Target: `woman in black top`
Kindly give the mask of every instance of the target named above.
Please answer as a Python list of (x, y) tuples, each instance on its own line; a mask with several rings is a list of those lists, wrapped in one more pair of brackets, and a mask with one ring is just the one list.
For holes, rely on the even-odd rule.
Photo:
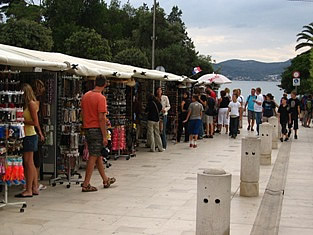
[(289, 140), (288, 139), (287, 128), (287, 124), (291, 122), (290, 115), (289, 116), (290, 112), (289, 107), (287, 103), (287, 98), (285, 97), (284, 96), (281, 100), (281, 104), (278, 109), (278, 116), (279, 122), (281, 126), (281, 135), (280, 139), (282, 143), (283, 142), (283, 138), (285, 135), (285, 141)]
[(224, 126), (226, 130), (226, 135), (228, 132), (229, 121), (227, 117), (228, 106), (230, 102), (230, 100), (228, 96), (226, 96), (226, 92), (224, 91), (222, 91), (220, 92), (221, 98), (219, 98), (218, 103), (219, 110), (218, 111), (218, 128), (217, 133), (220, 133), (222, 128), (222, 126)]
[(190, 99), (189, 91), (188, 93), (187, 91), (183, 93), (183, 99), (181, 103), (180, 110), (181, 111), (179, 115), (177, 135), (177, 142), (180, 142), (181, 136), (183, 132), (183, 129), (185, 129), (185, 140), (183, 141), (187, 142), (189, 141), (188, 124), (188, 122), (184, 123), (182, 122), (187, 119), (188, 109), (191, 102)]
[(163, 152), (164, 150), (162, 146), (162, 141), (161, 141), (159, 125), (160, 118), (160, 114), (162, 110), (162, 106), (161, 104), (155, 96), (151, 95), (150, 96), (147, 104), (146, 111), (148, 115), (147, 134), (148, 143), (149, 141), (150, 145), (150, 150), (151, 152), (155, 152), (155, 148), (157, 147), (159, 152)]
[(266, 96), (266, 100), (264, 101), (262, 105), (263, 109), (263, 122), (268, 122), (268, 119), (273, 116), (276, 115), (276, 103), (272, 100), (275, 98), (271, 95), (273, 94), (268, 93)]

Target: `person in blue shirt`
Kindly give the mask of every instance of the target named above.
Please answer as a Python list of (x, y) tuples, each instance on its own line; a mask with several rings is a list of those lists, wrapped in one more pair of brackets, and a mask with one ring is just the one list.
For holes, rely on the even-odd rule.
[(255, 120), (254, 105), (254, 101), (256, 98), (255, 92), (256, 92), (255, 88), (252, 88), (251, 91), (251, 93), (247, 98), (245, 106), (245, 110), (246, 110), (248, 105), (248, 125), (247, 130), (249, 131), (251, 128), (251, 131), (254, 131), (253, 127), (254, 127)]

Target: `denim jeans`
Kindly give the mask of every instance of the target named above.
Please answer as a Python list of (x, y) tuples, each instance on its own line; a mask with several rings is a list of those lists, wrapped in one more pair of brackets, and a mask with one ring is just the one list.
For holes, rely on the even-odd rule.
[(203, 138), (204, 133), (205, 135), (204, 130), (204, 125), (202, 125), (206, 122), (204, 121), (205, 119), (205, 114), (206, 113), (202, 112), (201, 125), (199, 129), (199, 136), (198, 134), (199, 138), (199, 139)]
[(230, 128), (229, 126), (230, 130), (229, 135), (232, 136), (237, 136), (238, 133), (239, 117), (230, 117)]
[(261, 123), (262, 125), (262, 112), (255, 112), (255, 116), (257, 127), (257, 132), (259, 135), (259, 127)]
[(167, 119), (167, 115), (164, 115), (163, 118), (163, 129), (161, 134), (162, 144), (163, 148), (166, 149), (167, 147), (167, 137), (166, 133), (167, 121), (168, 117)]

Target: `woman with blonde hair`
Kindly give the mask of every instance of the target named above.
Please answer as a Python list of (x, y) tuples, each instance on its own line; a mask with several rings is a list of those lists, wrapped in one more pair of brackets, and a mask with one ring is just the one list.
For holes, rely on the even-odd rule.
[(23, 198), (26, 197), (31, 197), (39, 194), (38, 187), (38, 177), (34, 163), (33, 156), (35, 151), (37, 151), (38, 145), (38, 137), (35, 128), (36, 126), (41, 141), (43, 141), (44, 137), (41, 130), (38, 119), (38, 113), (37, 115), (39, 109), (37, 101), (34, 93), (32, 87), (28, 84), (24, 84), (22, 89), (24, 93), (24, 115), (25, 133), (25, 137), (23, 141), (23, 157), (25, 169), (26, 183), (26, 190), (19, 194), (15, 195), (15, 197)]

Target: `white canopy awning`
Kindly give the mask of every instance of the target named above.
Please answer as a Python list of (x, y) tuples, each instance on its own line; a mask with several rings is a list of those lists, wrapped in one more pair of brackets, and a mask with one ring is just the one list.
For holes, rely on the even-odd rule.
[(67, 55), (61, 53), (45, 52), (32, 50), (0, 44), (0, 64), (18, 67), (26, 67), (30, 68), (37, 67), (51, 71), (68, 71), (80, 76), (90, 77), (94, 77), (101, 75), (108, 77), (119, 78), (124, 79), (139, 78), (166, 81), (182, 81), (186, 79), (186, 77), (164, 72), (153, 70), (115, 63), (80, 58)]

